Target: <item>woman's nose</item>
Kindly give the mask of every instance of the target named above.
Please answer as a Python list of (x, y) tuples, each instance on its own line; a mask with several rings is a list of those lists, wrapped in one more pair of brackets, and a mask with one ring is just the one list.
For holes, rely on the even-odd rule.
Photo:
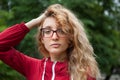
[(57, 33), (55, 31), (52, 36), (52, 39), (58, 39), (59, 37)]

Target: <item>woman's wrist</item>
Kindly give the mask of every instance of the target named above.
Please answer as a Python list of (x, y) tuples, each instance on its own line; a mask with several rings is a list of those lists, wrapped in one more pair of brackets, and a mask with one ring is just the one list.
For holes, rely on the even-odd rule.
[(36, 19), (32, 19), (32, 20), (24, 24), (30, 29), (32, 29), (35, 25), (36, 27)]

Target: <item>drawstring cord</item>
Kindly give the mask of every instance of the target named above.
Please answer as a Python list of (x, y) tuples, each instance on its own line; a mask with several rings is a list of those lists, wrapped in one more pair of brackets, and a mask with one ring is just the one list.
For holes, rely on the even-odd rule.
[(56, 60), (53, 64), (52, 68), (52, 72), (53, 76), (52, 74), (52, 80), (56, 79), (55, 78), (55, 66), (57, 62)]
[[(55, 78), (55, 66), (57, 62), (58, 61), (55, 61), (52, 66), (52, 80), (56, 79)], [(46, 63), (48, 59), (49, 58), (46, 58), (44, 64), (44, 68), (42, 76), (42, 80), (44, 80), (45, 75)]]
[(48, 59), (49, 58), (46, 58), (44, 64), (44, 68), (42, 76), (42, 80), (44, 80), (45, 73), (46, 63)]

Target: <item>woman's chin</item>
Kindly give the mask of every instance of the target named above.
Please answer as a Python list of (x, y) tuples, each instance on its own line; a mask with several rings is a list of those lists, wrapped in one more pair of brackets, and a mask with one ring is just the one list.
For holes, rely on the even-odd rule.
[(50, 50), (49, 53), (52, 54), (60, 54), (61, 52), (61, 51), (57, 49), (52, 49), (54, 50)]

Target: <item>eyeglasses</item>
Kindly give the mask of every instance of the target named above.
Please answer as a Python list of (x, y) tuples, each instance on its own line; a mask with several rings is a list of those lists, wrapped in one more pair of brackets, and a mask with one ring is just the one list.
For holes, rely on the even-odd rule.
[(46, 28), (42, 28), (41, 30), (43, 37), (49, 38), (53, 36), (53, 33), (56, 33), (58, 37), (66, 37), (67, 34), (61, 29), (54, 30)]

